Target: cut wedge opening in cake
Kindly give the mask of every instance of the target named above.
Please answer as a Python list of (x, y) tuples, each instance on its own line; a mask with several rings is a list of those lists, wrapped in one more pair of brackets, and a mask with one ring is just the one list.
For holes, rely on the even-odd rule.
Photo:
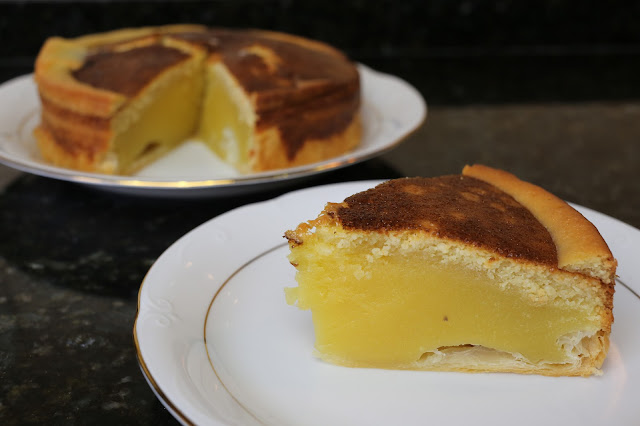
[(296, 268), (297, 287), (285, 289), (287, 302), (311, 311), (314, 326), (316, 354), (321, 358), (335, 364), (353, 367), (469, 371), (495, 371), (560, 375), (597, 375), (607, 352), (612, 315), (613, 275), (616, 265), (609, 251), (596, 250), (596, 258), (609, 258), (609, 268), (592, 275), (559, 268), (554, 238), (533, 215), (510, 195), (478, 179), (465, 176), (448, 176), (428, 179), (400, 179), (348, 198), (341, 204), (329, 204), (318, 218), (287, 232), (291, 250), (289, 260)]
[(198, 136), (223, 160), (244, 172), (249, 172), (249, 152), (253, 145), (252, 132), (255, 125), (256, 118), (249, 100), (239, 87), (233, 76), (220, 64), (214, 64), (207, 67), (206, 76), (207, 85), (204, 94), (202, 117)]

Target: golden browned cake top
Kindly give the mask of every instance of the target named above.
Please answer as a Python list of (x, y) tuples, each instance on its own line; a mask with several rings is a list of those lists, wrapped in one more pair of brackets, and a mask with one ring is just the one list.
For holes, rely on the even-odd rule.
[(280, 90), (295, 87), (316, 85), (319, 91), (325, 91), (344, 83), (352, 84), (357, 77), (357, 71), (342, 53), (326, 44), (290, 35), (258, 30), (237, 30), (215, 28), (202, 32), (189, 32), (175, 33), (174, 37), (202, 45), (211, 52), (220, 54), (225, 64), (232, 72), (247, 92), (262, 92), (268, 90)]
[[(99, 79), (81, 78), (87, 84), (123, 93), (118, 84), (113, 89), (103, 85), (120, 78), (118, 74), (129, 70), (159, 73), (187, 55), (175, 48), (160, 45), (162, 37), (171, 37), (202, 46), (212, 54), (217, 54), (247, 92), (285, 91), (294, 88), (314, 91), (319, 95), (333, 91), (346, 84), (357, 90), (357, 71), (351, 62), (339, 51), (324, 44), (299, 37), (259, 30), (204, 29), (198, 31), (187, 31), (165, 32), (162, 26), (155, 31), (151, 27), (148, 34), (131, 33), (132, 37), (90, 46), (86, 63), (73, 74), (100, 74)], [(267, 109), (279, 106), (277, 100), (263, 97), (259, 109)], [(108, 32), (104, 38), (110, 39)], [(138, 90), (145, 85), (139, 84)], [(122, 46), (131, 46), (125, 50)]]
[(557, 266), (556, 247), (549, 233), (529, 211), (509, 195), (495, 187), (478, 179), (457, 175), (432, 178), (407, 178), (388, 181), (372, 189), (348, 197), (343, 204), (336, 204), (335, 215), (344, 228), (373, 231), (423, 230), (443, 238), (453, 239), (493, 251), (503, 256)]
[(100, 51), (87, 57), (82, 67), (71, 73), (77, 80), (97, 88), (113, 91), (128, 96), (134, 96), (164, 69), (188, 58), (188, 54), (177, 49), (158, 45), (149, 45), (130, 50), (118, 51)]

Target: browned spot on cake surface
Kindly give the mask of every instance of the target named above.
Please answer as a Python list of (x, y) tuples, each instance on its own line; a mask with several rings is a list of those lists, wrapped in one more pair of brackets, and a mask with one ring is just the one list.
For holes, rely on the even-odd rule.
[(458, 175), (433, 178), (408, 178), (389, 181), (369, 190), (350, 196), (345, 200), (346, 206), (338, 208), (339, 220), (345, 228), (370, 231), (421, 230), (433, 233), (441, 237), (453, 239), (485, 248), (506, 256), (557, 266), (556, 247), (548, 231), (528, 210), (509, 195), (494, 186), (474, 178)]
[(97, 88), (104, 89), (129, 96), (134, 96), (155, 77), (167, 68), (187, 58), (188, 55), (176, 49), (158, 45), (152, 45), (119, 52), (100, 51), (88, 57), (82, 67), (72, 73), (77, 80)]

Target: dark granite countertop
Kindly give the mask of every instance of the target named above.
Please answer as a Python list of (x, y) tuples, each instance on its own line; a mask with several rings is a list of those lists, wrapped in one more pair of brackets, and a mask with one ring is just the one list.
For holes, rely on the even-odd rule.
[[(559, 49), (499, 49), (489, 40), (479, 47), (470, 43), (472, 28), (465, 32), (469, 40), (456, 40), (456, 47), (447, 46), (443, 28), (434, 25), (438, 46), (427, 50), (411, 45), (386, 45), (380, 33), (373, 46), (350, 47), (357, 59), (378, 69), (399, 75), (420, 89), (430, 105), (426, 124), (393, 151), (374, 159), (274, 190), (220, 199), (175, 199), (141, 198), (98, 191), (87, 187), (22, 173), (0, 165), (0, 424), (176, 424), (146, 383), (138, 365), (132, 335), (139, 286), (149, 267), (175, 240), (198, 225), (230, 209), (304, 187), (344, 181), (458, 173), (466, 163), (482, 163), (510, 171), (545, 188), (567, 200), (594, 209), (640, 228), (640, 79), (640, 56), (627, 27), (619, 28), (618, 37), (632, 42), (619, 43), (609, 50), (564, 47)], [(30, 71), (34, 52), (27, 46), (20, 52), (0, 51), (0, 82)], [(35, 5), (19, 2), (0, 13), (0, 31), (7, 31), (7, 16), (20, 17), (20, 10), (38, 11)], [(339, 45), (341, 37), (317, 25), (305, 29)], [(108, 28), (108, 23), (83, 20), (77, 11), (69, 17), (80, 27)], [(401, 39), (389, 23), (385, 34), (396, 41)], [(519, 35), (525, 46), (529, 36), (527, 24)], [(430, 20), (437, 22), (437, 10), (428, 9)], [(619, 40), (613, 36), (605, 41), (608, 47)], [(42, 9), (44, 23), (50, 9)], [(259, 16), (251, 16), (251, 25), (259, 21)], [(140, 11), (139, 21), (149, 17)], [(231, 2), (221, 2), (229, 11)], [(574, 43), (568, 35), (563, 43)], [(116, 10), (125, 7), (116, 1)], [(267, 21), (272, 28), (279, 22)], [(61, 31), (70, 28), (59, 24)]]

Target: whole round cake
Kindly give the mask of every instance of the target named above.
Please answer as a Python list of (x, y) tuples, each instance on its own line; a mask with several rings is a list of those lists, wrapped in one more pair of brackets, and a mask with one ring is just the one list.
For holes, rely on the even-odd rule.
[(55, 37), (47, 40), (39, 53), (35, 66), (35, 77), (42, 105), (41, 121), (34, 133), (43, 158), (54, 165), (100, 173), (131, 174), (163, 155), (189, 138), (199, 138), (222, 159), (242, 172), (256, 172), (298, 166), (328, 159), (350, 151), (359, 144), (361, 136), (359, 72), (356, 67), (344, 54), (327, 44), (292, 35), (260, 30), (237, 30), (188, 25), (166, 26), (119, 30), (69, 39)]

